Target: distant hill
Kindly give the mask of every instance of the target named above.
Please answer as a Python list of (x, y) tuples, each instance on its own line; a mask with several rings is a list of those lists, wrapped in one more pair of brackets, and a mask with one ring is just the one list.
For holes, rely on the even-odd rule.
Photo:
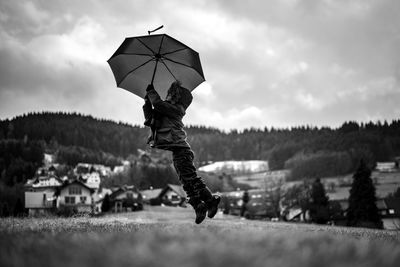
[[(366, 123), (346, 122), (340, 127), (336, 129), (326, 127), (320, 128), (308, 126), (302, 126), (285, 129), (266, 128), (262, 129), (246, 129), (242, 131), (233, 130), (228, 133), (215, 128), (199, 126), (190, 126), (185, 128), (188, 134), (188, 140), (196, 154), (195, 159), (197, 166), (203, 166), (210, 162), (225, 161), (259, 160), (268, 161), (270, 170), (290, 169), (294, 180), (308, 178), (341, 175), (353, 172), (362, 157), (372, 167), (378, 161), (390, 161), (400, 154), (400, 120), (395, 120), (391, 122), (370, 122)], [(96, 153), (105, 153), (102, 157), (113, 158), (110, 156), (126, 158), (130, 155), (136, 155), (138, 149), (145, 150), (148, 129), (140, 125), (132, 125), (94, 118), (89, 116), (73, 113), (59, 113), (44, 112), (42, 113), (31, 113), (8, 120), (0, 120), (0, 140), (5, 139), (31, 140), (43, 142), (47, 149), (58, 149), (63, 146), (69, 156), (77, 155), (76, 151), (85, 151), (90, 154), (92, 159), (96, 159)]]
[(58, 145), (67, 146), (76, 146), (97, 151), (107, 152), (117, 156), (125, 157), (136, 152), (138, 148), (145, 148), (145, 139), (148, 132), (144, 127), (127, 125), (129, 124), (118, 123), (108, 120), (97, 119), (92, 117), (74, 113), (55, 113), (45, 112), (43, 113), (31, 113), (17, 117), (11, 120), (0, 121), (0, 139), (4, 138), (8, 138), (36, 140), (43, 140), (49, 147)]

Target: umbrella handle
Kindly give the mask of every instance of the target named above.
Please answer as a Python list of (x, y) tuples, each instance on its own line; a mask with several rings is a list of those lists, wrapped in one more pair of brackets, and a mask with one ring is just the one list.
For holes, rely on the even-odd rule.
[(151, 84), (153, 85), (154, 80), (157, 68), (158, 63), (158, 59), (156, 59), (156, 62), (152, 77)]
[(163, 25), (162, 25), (157, 28), (153, 30), (149, 31), (148, 32), (149, 35), (154, 32), (161, 29), (162, 27), (163, 29)]

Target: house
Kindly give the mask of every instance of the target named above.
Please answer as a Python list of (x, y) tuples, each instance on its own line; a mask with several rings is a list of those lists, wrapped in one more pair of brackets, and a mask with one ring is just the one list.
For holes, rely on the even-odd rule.
[(265, 171), (245, 174), (243, 175), (238, 175), (233, 177), (233, 180), (237, 182), (237, 183), (246, 184), (251, 187), (256, 188), (262, 188), (269, 187), (278, 183), (281, 183), (287, 180), (287, 178), (290, 174), (290, 170), (278, 170), (274, 171)]
[(33, 179), (27, 181), (25, 185), (26, 191), (34, 192), (43, 191), (55, 191), (56, 188), (62, 185), (63, 181), (61, 179), (54, 175), (48, 175), (44, 176), (40, 176)]
[(271, 218), (276, 217), (274, 206), (271, 200), (272, 193), (262, 189), (250, 189), (252, 190), (247, 190), (249, 199), (245, 206), (245, 210), (242, 210), (244, 205), (243, 198), (245, 191), (238, 191), (226, 192), (223, 194), (223, 198), (221, 207), (224, 213), (234, 215), (240, 216), (244, 211), (243, 216), (249, 219), (262, 218)]
[(58, 199), (57, 207), (61, 210), (67, 210), (80, 213), (91, 213), (94, 207), (94, 203), (93, 200), (92, 195), (95, 191), (94, 189), (89, 187), (85, 184), (78, 180), (69, 181), (65, 182), (62, 186), (58, 188), (56, 195), (57, 195)]
[(43, 191), (41, 192), (25, 192), (25, 208), (28, 209), (29, 216), (44, 215), (49, 215), (55, 212), (56, 206), (56, 198), (54, 195), (54, 193), (50, 192)]
[(94, 170), (100, 174), (100, 177), (109, 177), (112, 173), (111, 167), (106, 166), (99, 164), (94, 164), (92, 165), (94, 169)]
[(159, 201), (160, 200), (161, 204), (168, 206), (186, 206), (185, 201), (186, 203), (186, 194), (182, 186), (170, 184), (168, 184), (160, 193), (158, 197)]
[(114, 190), (110, 196), (111, 206), (113, 207), (113, 211), (115, 212), (126, 211), (132, 211), (141, 210), (143, 209), (142, 196), (138, 189), (134, 186), (129, 186), (125, 185)]
[(396, 170), (396, 162), (377, 162), (376, 169), (377, 171), (382, 172), (395, 172)]
[(89, 187), (94, 189), (98, 189), (100, 187), (101, 179), (99, 173), (94, 171), (94, 172), (80, 174), (78, 178), (78, 179), (84, 183)]
[(124, 172), (126, 168), (124, 165), (119, 165), (121, 166), (115, 166), (113, 169), (113, 174), (119, 174)]
[(141, 192), (143, 199), (143, 203), (146, 204), (152, 205), (155, 203), (158, 205), (160, 205), (160, 200), (159, 202), (158, 198), (160, 194), (163, 189), (162, 188), (154, 189), (153, 188), (146, 190), (142, 190)]
[(387, 198), (382, 201), (384, 201), (384, 205), (380, 210), (382, 218), (384, 229), (400, 230), (400, 198)]
[(288, 208), (282, 215), (283, 220), (288, 221), (301, 221), (303, 222), (308, 220), (309, 219), (308, 216), (309, 216), (308, 212), (304, 213), (300, 206), (293, 206), (295, 207)]
[(141, 191), (143, 198), (143, 202), (147, 204), (154, 205), (178, 206), (186, 206), (185, 201), (186, 203), (186, 194), (183, 189), (182, 186), (178, 185), (168, 184), (165, 188), (159, 189), (153, 189), (145, 190)]
[(78, 163), (74, 169), (74, 172), (76, 176), (82, 175), (83, 174), (87, 174), (91, 173), (96, 172), (98, 173), (100, 177), (109, 177), (111, 174), (112, 173), (111, 168), (100, 164), (79, 163)]
[(50, 164), (52, 165), (48, 165), (40, 167), (36, 170), (36, 176), (41, 176), (56, 175), (56, 171), (59, 166), (59, 164)]
[[(54, 213), (56, 208), (56, 193), (57, 189), (62, 185), (62, 180), (54, 175), (45, 175), (43, 176), (39, 176), (33, 179), (27, 181), (25, 185), (25, 207), (28, 211), (29, 215), (33, 216), (38, 215), (44, 215)], [(46, 172), (41, 172), (42, 175)]]
[(113, 174), (115, 174), (122, 173), (128, 169), (131, 164), (129, 161), (126, 160), (122, 162), (122, 165), (114, 166), (113, 171), (112, 169)]
[(107, 188), (103, 188), (101, 186), (100, 188), (96, 190), (94, 194), (92, 196), (94, 204), (94, 213), (96, 214), (101, 212), (102, 210), (102, 204), (104, 199), (106, 195), (110, 195), (109, 196), (112, 194), (112, 190)]
[[(384, 229), (400, 229), (400, 198), (385, 198), (383, 199), (377, 199), (376, 204), (382, 220)], [(349, 204), (347, 198), (342, 200), (330, 200), (329, 203), (332, 216), (333, 223), (336, 225), (346, 225), (346, 214)]]

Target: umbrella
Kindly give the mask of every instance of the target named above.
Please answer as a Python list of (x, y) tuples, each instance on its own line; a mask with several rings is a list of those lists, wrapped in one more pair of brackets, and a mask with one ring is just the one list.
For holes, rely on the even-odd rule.
[(143, 98), (146, 93), (146, 89), (148, 84), (152, 83), (162, 98), (165, 98), (170, 84), (176, 80), (181, 81), (182, 86), (192, 91), (205, 80), (200, 61), (199, 54), (189, 47), (166, 34), (150, 35), (126, 38), (120, 46), (108, 61), (113, 73), (118, 87), (125, 89)]

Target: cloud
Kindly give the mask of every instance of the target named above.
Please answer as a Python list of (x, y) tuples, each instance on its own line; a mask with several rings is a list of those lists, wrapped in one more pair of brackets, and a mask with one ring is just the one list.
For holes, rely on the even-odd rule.
[(263, 111), (256, 107), (252, 106), (247, 107), (243, 109), (238, 109), (234, 108), (229, 110), (221, 111), (214, 111), (207, 108), (202, 107), (198, 105), (194, 104), (188, 110), (188, 114), (184, 121), (185, 122), (194, 120), (199, 122), (200, 125), (207, 125), (221, 129), (228, 130), (234, 129), (237, 127), (232, 127), (232, 125), (238, 124), (242, 126), (241, 128), (248, 128), (252, 127), (261, 128), (265, 125), (265, 120), (263, 117)]
[(133, 1), (60, 1), (7, 1), (0, 2), (0, 118), (5, 118), (29, 111), (44, 110), (64, 110), (84, 112), (96, 116), (129, 122), (133, 124), (142, 124), (141, 99), (115, 86), (115, 82), (106, 60), (110, 57), (126, 36), (145, 35), (147, 31), (161, 25), (166, 26), (159, 33), (167, 33), (190, 46), (199, 52), (206, 79), (194, 92), (194, 100), (185, 119), (186, 123), (215, 126), (226, 129), (252, 127), (303, 125), (340, 125), (344, 120), (392, 119), (400, 116), (399, 104), (400, 56), (397, 51), (400, 46), (400, 2), (393, 0), (353, 0), (349, 1), (313, 0), (308, 1), (292, 0), (253, 1), (223, 0), (216, 1), (206, 0), (192, 2), (143, 0)]

